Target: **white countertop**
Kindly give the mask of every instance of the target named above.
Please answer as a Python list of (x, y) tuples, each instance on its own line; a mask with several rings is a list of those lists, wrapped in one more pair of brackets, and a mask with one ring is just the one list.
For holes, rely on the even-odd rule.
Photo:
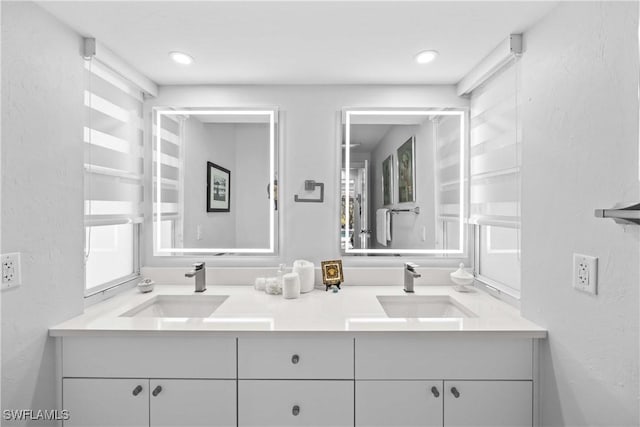
[[(375, 296), (407, 296), (400, 286), (345, 286), (337, 293), (316, 289), (295, 299), (285, 299), (280, 295), (270, 295), (257, 291), (251, 286), (211, 286), (202, 294), (194, 294), (192, 285), (156, 285), (153, 292), (142, 294), (135, 288), (87, 308), (83, 314), (50, 328), (50, 336), (90, 336), (110, 334), (123, 335), (137, 334), (189, 332), (193, 333), (284, 332), (407, 332), (488, 333), (533, 338), (546, 338), (546, 330), (521, 317), (517, 309), (478, 290), (470, 293), (458, 293), (450, 286), (416, 286), (414, 295), (435, 295), (450, 296), (473, 312), (478, 317), (460, 318), (388, 318)], [(158, 295), (229, 295), (226, 301), (208, 318), (179, 318), (119, 317), (124, 313)]]

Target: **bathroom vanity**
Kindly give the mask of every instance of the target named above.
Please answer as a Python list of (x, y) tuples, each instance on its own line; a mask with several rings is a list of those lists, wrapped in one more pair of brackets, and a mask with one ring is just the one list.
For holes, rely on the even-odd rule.
[[(87, 309), (84, 314), (50, 329), (50, 334), (58, 339), (60, 405), (71, 412), (64, 426), (200, 426), (460, 426), (477, 425), (530, 426), (536, 423), (537, 340), (546, 338), (546, 331), (519, 316), (517, 310), (481, 292), (460, 295), (447, 286), (417, 286), (415, 296), (404, 295), (399, 286), (348, 286), (337, 294), (315, 290), (295, 301), (260, 293), (247, 286), (211, 286), (204, 295), (193, 295), (192, 286), (158, 286), (152, 294), (128, 292)], [(185, 317), (200, 297), (208, 297), (215, 306), (209, 317)], [(199, 316), (208, 314), (197, 308)]]

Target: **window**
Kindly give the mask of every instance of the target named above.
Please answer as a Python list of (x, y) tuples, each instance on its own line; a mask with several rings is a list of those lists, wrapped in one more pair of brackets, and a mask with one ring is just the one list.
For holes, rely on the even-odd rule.
[(96, 226), (88, 227), (86, 247), (89, 254), (86, 264), (86, 288), (90, 289), (131, 274), (135, 271), (134, 264), (134, 228), (133, 224)]
[(520, 236), (519, 229), (487, 225), (480, 225), (478, 230), (479, 236), (478, 254), (479, 262), (479, 272), (480, 276), (493, 282), (488, 284), (496, 285), (504, 291), (511, 295), (518, 296), (520, 289)]
[(471, 221), (475, 226), (476, 249), (475, 254), (475, 267), (479, 280), (516, 298), (520, 296), (520, 194), (521, 134), (519, 130), (518, 69), (518, 62), (514, 61), (484, 84), (472, 92), (470, 106), (471, 113), (470, 122), (470, 175)]
[(138, 257), (139, 225), (142, 219), (143, 162), (142, 157), (143, 142), (142, 119), (143, 95), (141, 91), (93, 57), (85, 62), (85, 116), (84, 139), (85, 195), (85, 295), (90, 295), (132, 279), (138, 276)]

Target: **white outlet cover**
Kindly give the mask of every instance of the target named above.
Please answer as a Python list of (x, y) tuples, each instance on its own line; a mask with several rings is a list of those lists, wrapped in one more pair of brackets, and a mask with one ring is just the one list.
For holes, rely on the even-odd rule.
[(21, 274), (20, 253), (1, 254), (1, 267), (2, 281), (1, 280), (2, 290), (16, 287), (21, 284)]
[(588, 293), (593, 295), (597, 295), (597, 257), (573, 253), (573, 272), (572, 277), (573, 283), (573, 287), (577, 290)]

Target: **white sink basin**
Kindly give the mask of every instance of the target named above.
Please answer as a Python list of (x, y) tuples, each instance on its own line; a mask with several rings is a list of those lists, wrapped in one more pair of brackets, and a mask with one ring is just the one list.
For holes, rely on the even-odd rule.
[(407, 295), (405, 296), (377, 296), (378, 301), (389, 318), (458, 318), (477, 317), (474, 313), (449, 296), (433, 296)]
[(208, 317), (229, 297), (226, 295), (221, 296), (217, 295), (159, 295), (122, 314), (120, 317), (154, 317), (185, 318), (203, 318)]

